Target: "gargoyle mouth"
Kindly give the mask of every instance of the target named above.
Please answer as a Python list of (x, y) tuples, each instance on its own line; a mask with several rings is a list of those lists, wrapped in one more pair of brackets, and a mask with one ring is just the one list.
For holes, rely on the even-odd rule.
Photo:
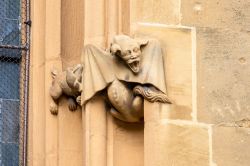
[(128, 65), (130, 68), (134, 73), (138, 73), (140, 69), (140, 62), (141, 61), (138, 60), (128, 63)]

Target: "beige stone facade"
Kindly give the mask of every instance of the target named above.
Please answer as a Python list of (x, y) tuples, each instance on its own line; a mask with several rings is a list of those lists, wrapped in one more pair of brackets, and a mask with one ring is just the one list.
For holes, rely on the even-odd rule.
[[(250, 162), (249, 143), (250, 138), (249, 121), (250, 115), (249, 110), (250, 106), (248, 102), (250, 98), (249, 78), (250, 69), (248, 63), (250, 52), (250, 36), (249, 32), (250, 16), (250, 0), (209, 0), (205, 1), (197, 0), (55, 0), (31, 0), (32, 31), (31, 36), (31, 64), (29, 116), (28, 160), (29, 166), (166, 166), (170, 165), (183, 166), (248, 166)], [(161, 43), (165, 51), (166, 59), (166, 79), (169, 97), (174, 101), (172, 105), (144, 103), (144, 123), (127, 123), (119, 121), (103, 110), (105, 106), (96, 99), (88, 105), (83, 112), (80, 107), (74, 112), (69, 111), (64, 97), (59, 104), (59, 114), (55, 116), (51, 115), (49, 109), (50, 98), (49, 89), (51, 82), (50, 72), (52, 68), (64, 69), (81, 61), (81, 53), (84, 45), (89, 43), (97, 45), (102, 48), (107, 48), (114, 35), (121, 33), (133, 36), (147, 36), (157, 38)]]

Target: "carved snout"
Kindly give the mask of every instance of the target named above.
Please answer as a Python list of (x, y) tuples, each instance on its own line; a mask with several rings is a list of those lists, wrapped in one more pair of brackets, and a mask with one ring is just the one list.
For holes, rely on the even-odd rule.
[(81, 78), (82, 80), (83, 65), (81, 64), (76, 65), (73, 69), (69, 68), (67, 69), (66, 74), (66, 81), (69, 87), (73, 89), (78, 89), (76, 90), (81, 91), (81, 80), (82, 82)]

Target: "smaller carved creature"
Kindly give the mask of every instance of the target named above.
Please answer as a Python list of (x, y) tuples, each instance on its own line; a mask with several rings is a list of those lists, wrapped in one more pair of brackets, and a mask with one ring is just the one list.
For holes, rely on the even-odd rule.
[(64, 94), (68, 97), (68, 106), (71, 111), (75, 111), (77, 108), (77, 103), (80, 104), (81, 100), (80, 96), (82, 91), (81, 83), (82, 79), (83, 66), (82, 64), (78, 64), (72, 68), (67, 68), (67, 70), (59, 73), (55, 70), (51, 72), (53, 80), (52, 82), (52, 86), (50, 88), (50, 95), (53, 99), (50, 106), (50, 110), (52, 114), (57, 115), (58, 113), (58, 101), (60, 97)]

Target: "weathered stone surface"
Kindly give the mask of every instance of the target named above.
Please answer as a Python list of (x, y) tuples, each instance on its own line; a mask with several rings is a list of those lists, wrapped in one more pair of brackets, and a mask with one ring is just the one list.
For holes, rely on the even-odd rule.
[(95, 166), (99, 166), (101, 162), (103, 166), (106, 166), (107, 162), (107, 124), (106, 126), (107, 119), (105, 105), (101, 97), (97, 96), (98, 97), (93, 98), (87, 103), (85, 107), (82, 107), (82, 111), (86, 112), (85, 113), (84, 117), (85, 120), (83, 126), (83, 135), (85, 140), (83, 144), (84, 148), (83, 147), (84, 151), (83, 153), (85, 156), (83, 160), (84, 161), (84, 165)]
[(197, 66), (198, 78), (198, 120), (203, 122), (214, 123), (236, 121), (250, 116), (249, 110), (250, 106), (249, 102), (250, 98), (250, 90), (249, 86), (250, 78), (250, 68), (248, 64), (250, 56), (250, 48), (249, 44), (250, 40), (250, 34), (237, 31), (219, 29), (203, 28), (197, 28), (197, 60), (198, 68)]
[(60, 151), (60, 156), (58, 157), (60, 157), (58, 162), (60, 166), (75, 166), (82, 165), (82, 153), (78, 151), (66, 150), (68, 151)]
[(164, 117), (163, 112), (167, 112), (171, 111), (170, 106), (166, 104), (156, 103), (151, 103), (147, 101), (144, 101), (144, 118), (145, 122), (144, 133), (144, 162), (145, 166), (162, 166), (169, 165), (182, 166), (186, 165), (199, 166), (204, 166), (209, 164), (208, 159), (209, 154), (208, 127), (204, 124), (202, 125), (188, 121), (178, 120), (169, 120)]
[(61, 3), (61, 49), (62, 69), (64, 70), (68, 67), (75, 65), (73, 64), (78, 64), (80, 61), (81, 54), (82, 48), (84, 44), (84, 36), (85, 38), (84, 32), (85, 28), (84, 27), (84, 18), (83, 18), (85, 10), (84, 9), (84, 1), (80, 0), (77, 0), (73, 2), (72, 1), (62, 0)]
[[(182, 166), (186, 165), (199, 166), (206, 166), (209, 164), (208, 157), (208, 134), (207, 129), (202, 128), (195, 126), (176, 125), (158, 122), (159, 123), (147, 123), (146, 121), (145, 128), (146, 132), (145, 139), (145, 153), (149, 153), (150, 157), (151, 158), (145, 159), (145, 166), (158, 166), (169, 165)], [(150, 129), (150, 132), (146, 131)]]
[(179, 10), (180, 6), (180, 1), (172, 0), (146, 0), (138, 0), (136, 1), (131, 1), (132, 5), (131, 16), (132, 22), (153, 22), (169, 24), (179, 24), (180, 14)]
[(139, 36), (145, 36), (152, 37), (158, 39), (161, 43), (162, 47), (165, 52), (165, 62), (164, 64), (166, 69), (165, 74), (166, 72), (166, 77), (167, 89), (169, 97), (173, 102), (171, 106), (171, 110), (168, 114), (168, 118), (175, 119), (185, 119), (189, 120), (192, 119), (192, 109), (194, 100), (192, 100), (193, 91), (192, 84), (192, 39), (192, 30), (187, 28), (181, 28), (169, 27), (153, 25), (140, 25), (137, 30), (136, 35)]
[(211, 0), (207, 1), (201, 0), (182, 0), (181, 3), (181, 10), (182, 18), (181, 23), (184, 25), (194, 26), (201, 27), (226, 28), (229, 28), (237, 30), (245, 31), (249, 31), (250, 29), (250, 1), (240, 0)]
[(68, 109), (67, 102), (67, 98), (66, 100), (65, 96), (59, 105), (59, 108), (60, 112), (58, 116), (58, 134), (60, 139), (58, 141), (59, 157), (58, 155), (59, 160), (58, 162), (60, 166), (79, 165), (79, 163), (83, 163), (83, 142), (82, 121), (82, 112), (80, 107), (79, 106), (75, 112), (70, 112)]
[(218, 166), (248, 166), (250, 162), (249, 143), (250, 145), (250, 129), (248, 128), (226, 127), (220, 127), (216, 126), (214, 127), (213, 128), (213, 138), (212, 136), (213, 144), (213, 162)]
[(114, 122), (113, 144), (113, 165), (116, 166), (144, 166), (143, 161), (144, 153), (144, 127), (143, 123), (128, 123), (120, 121), (115, 119)]

